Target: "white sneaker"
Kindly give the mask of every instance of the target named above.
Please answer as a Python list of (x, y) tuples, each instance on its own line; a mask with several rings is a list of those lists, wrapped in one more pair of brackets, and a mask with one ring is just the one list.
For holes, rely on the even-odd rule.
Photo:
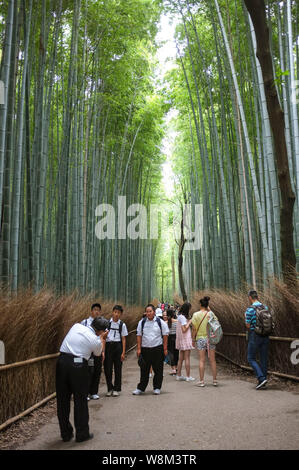
[(113, 391), (112, 396), (116, 397), (119, 396), (119, 392), (115, 391)]
[(191, 377), (186, 377), (186, 381), (188, 382), (189, 381), (193, 381), (196, 379), (194, 378), (190, 376)]
[(177, 376), (176, 379), (178, 381), (185, 381), (186, 379), (186, 377), (182, 376)]
[(156, 389), (152, 392), (156, 395), (160, 395), (161, 391), (160, 393), (160, 389)]
[(111, 397), (113, 393), (113, 390), (111, 390), (106, 393), (106, 397)]
[(97, 394), (93, 394), (95, 395), (91, 395), (90, 398), (90, 399), (97, 400), (101, 397)]
[(205, 385), (204, 381), (198, 381), (195, 385), (199, 387), (205, 387)]
[(134, 395), (140, 395), (144, 393), (144, 392), (140, 390), (137, 388), (136, 390), (131, 393)]

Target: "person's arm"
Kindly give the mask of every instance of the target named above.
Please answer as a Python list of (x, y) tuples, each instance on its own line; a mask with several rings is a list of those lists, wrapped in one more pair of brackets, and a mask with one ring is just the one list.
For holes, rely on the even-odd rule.
[(247, 309), (245, 313), (245, 325), (247, 329), (250, 329), (251, 325), (252, 318), (252, 314), (250, 310), (251, 309)]
[(197, 330), (194, 324), (192, 322), (191, 336), (192, 334), (192, 343), (195, 343), (196, 341)]
[(138, 335), (137, 336), (137, 356), (139, 357), (141, 353), (141, 352), (142, 336)]
[(106, 340), (107, 337), (109, 332), (107, 329), (101, 336), (102, 344), (103, 344), (102, 353), (102, 360), (104, 363), (105, 358), (105, 354)]
[(163, 343), (164, 355), (167, 356), (168, 352), (167, 348), (168, 344), (168, 335), (163, 335)]
[(190, 319), (187, 323), (186, 325), (181, 325), (181, 326), (183, 333), (186, 333), (188, 330), (192, 322), (192, 319)]
[(125, 358), (126, 344), (126, 336), (122, 336), (122, 346), (123, 350), (122, 348), (121, 361), (123, 362)]

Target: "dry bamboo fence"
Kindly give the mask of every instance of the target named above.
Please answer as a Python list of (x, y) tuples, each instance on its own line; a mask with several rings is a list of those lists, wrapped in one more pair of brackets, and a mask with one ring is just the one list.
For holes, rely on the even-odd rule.
[[(269, 372), (275, 375), (293, 380), (299, 381), (299, 366), (291, 363), (291, 355), (293, 351), (290, 347), (290, 344), (299, 338), (280, 337), (270, 336), (269, 353), (268, 364)], [(223, 338), (217, 347), (217, 352), (226, 359), (243, 368), (252, 371), (252, 368), (248, 366), (247, 353), (247, 342), (245, 333), (224, 333)]]
[[(52, 354), (0, 366), (0, 424), (0, 432), (18, 420), (24, 417), (56, 396), (55, 389), (55, 374), (56, 360), (60, 353)], [(127, 349), (127, 353), (136, 347), (136, 340), (133, 334), (137, 330), (133, 330), (128, 333)]]

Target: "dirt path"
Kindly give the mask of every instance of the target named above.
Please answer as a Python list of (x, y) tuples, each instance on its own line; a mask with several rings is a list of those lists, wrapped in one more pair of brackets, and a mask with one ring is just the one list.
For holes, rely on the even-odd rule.
[[(89, 401), (90, 430), (96, 436), (91, 440), (80, 444), (73, 441), (64, 444), (60, 439), (57, 417), (53, 416), (46, 425), (42, 426), (37, 437), (17, 449), (26, 450), (73, 450), (77, 449), (102, 450), (168, 450), (273, 449), (298, 449), (299, 407), (299, 392), (297, 387), (290, 391), (280, 389), (270, 382), (267, 390), (256, 391), (254, 378), (246, 379), (230, 374), (220, 366), (218, 376), (219, 384), (217, 388), (213, 387), (210, 372), (207, 368), (205, 389), (196, 387), (193, 382), (177, 382), (169, 373), (170, 368), (166, 365), (162, 392), (160, 396), (153, 396), (152, 391), (152, 378), (145, 394), (141, 396), (133, 396), (132, 392), (136, 387), (139, 377), (139, 369), (137, 365), (135, 351), (125, 361), (123, 373), (123, 390), (120, 397), (105, 397), (106, 388), (103, 381), (100, 386), (100, 401)], [(197, 378), (198, 374), (197, 358), (195, 350), (191, 358), (191, 374)]]

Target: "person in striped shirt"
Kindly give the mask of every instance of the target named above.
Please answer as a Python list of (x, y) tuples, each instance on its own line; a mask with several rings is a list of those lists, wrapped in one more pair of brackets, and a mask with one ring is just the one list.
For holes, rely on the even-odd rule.
[[(258, 298), (258, 293), (254, 290), (250, 290), (248, 294), (249, 301), (252, 306), (248, 307), (245, 313), (245, 323), (248, 330), (248, 346), (247, 357), (249, 363), (253, 369), (258, 380), (258, 383), (256, 387), (257, 390), (265, 386), (267, 382), (267, 366), (268, 360), (269, 336), (262, 336), (258, 335), (255, 331), (256, 321), (256, 311), (255, 307), (262, 305)], [(260, 358), (260, 363), (257, 362), (256, 358), (257, 352), (259, 352)]]

